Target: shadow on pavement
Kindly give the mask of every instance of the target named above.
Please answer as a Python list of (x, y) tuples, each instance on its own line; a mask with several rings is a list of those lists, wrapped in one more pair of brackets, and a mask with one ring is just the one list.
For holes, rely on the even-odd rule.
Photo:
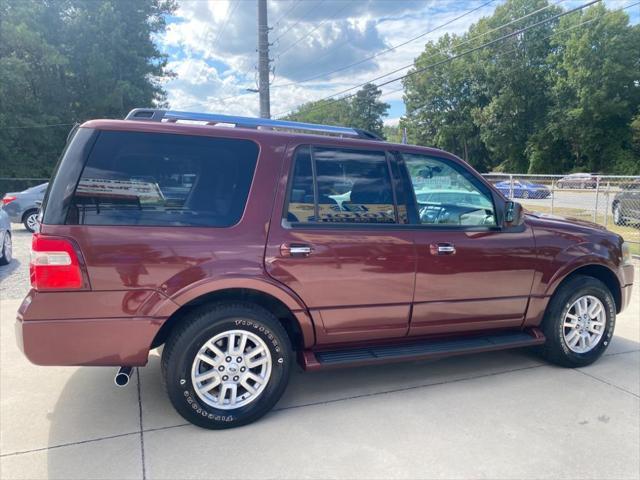
[(9, 276), (21, 266), (21, 262), (17, 259), (13, 258), (11, 262), (8, 265), (0, 266), (0, 285), (1, 285), (8, 280)]

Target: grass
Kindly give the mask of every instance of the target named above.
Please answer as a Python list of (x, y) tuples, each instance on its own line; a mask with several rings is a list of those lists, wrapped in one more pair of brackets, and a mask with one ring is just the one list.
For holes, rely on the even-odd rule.
[[(640, 227), (628, 225), (622, 226), (613, 224), (612, 214), (609, 214), (606, 219), (604, 214), (596, 215), (595, 223), (605, 226), (609, 230), (622, 236), (625, 240), (629, 242), (631, 252), (635, 255), (640, 255)], [(588, 210), (562, 207), (554, 207), (553, 214), (558, 216), (576, 218), (581, 220), (594, 221), (593, 212)], [(524, 207), (534, 212), (551, 213), (551, 206), (526, 205), (526, 200), (522, 201)]]

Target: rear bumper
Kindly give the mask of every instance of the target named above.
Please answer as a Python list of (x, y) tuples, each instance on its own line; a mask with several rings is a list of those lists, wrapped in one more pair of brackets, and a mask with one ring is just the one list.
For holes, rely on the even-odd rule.
[(29, 295), (19, 309), (15, 325), (16, 339), (18, 346), (31, 362), (38, 365), (77, 366), (82, 365), (109, 366), (141, 366), (146, 364), (150, 346), (156, 334), (166, 318), (142, 317), (108, 318), (43, 319), (30, 313)]
[(160, 326), (158, 321), (146, 318), (60, 320), (28, 321), (18, 318), (15, 325), (18, 346), (32, 363), (39, 365), (73, 366), (80, 365), (111, 366), (142, 366), (146, 364), (151, 343)]
[(3, 206), (3, 210), (7, 213), (12, 223), (22, 223), (22, 216), (24, 211), (19, 205), (14, 202), (12, 202)]

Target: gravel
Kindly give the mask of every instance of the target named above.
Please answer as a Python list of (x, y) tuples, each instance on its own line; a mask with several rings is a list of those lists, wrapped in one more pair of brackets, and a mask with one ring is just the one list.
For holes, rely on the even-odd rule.
[(13, 256), (13, 261), (8, 265), (4, 266), (0, 266), (0, 301), (4, 299), (20, 299), (24, 297), (29, 290), (30, 286), (29, 273), (29, 267), (30, 247), (32, 234), (26, 230), (22, 224), (12, 224)]

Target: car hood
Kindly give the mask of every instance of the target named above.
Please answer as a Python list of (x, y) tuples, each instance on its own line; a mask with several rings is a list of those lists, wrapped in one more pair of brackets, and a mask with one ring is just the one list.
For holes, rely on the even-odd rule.
[(532, 224), (542, 225), (549, 228), (555, 228), (559, 230), (570, 230), (575, 232), (592, 233), (608, 233), (612, 235), (616, 235), (604, 227), (590, 221), (538, 212), (525, 211), (525, 220)]

